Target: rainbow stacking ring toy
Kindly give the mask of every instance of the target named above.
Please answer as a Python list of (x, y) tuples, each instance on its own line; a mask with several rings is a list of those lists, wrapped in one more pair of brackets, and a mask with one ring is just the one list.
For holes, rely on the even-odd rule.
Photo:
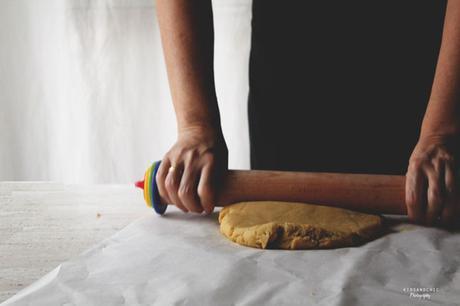
[(162, 215), (164, 214), (167, 208), (167, 204), (161, 204), (160, 196), (157, 184), (155, 178), (160, 165), (161, 161), (156, 161), (146, 170), (143, 181), (136, 182), (135, 185), (137, 187), (143, 189), (144, 197), (146, 203), (148, 207), (153, 208), (157, 214)]

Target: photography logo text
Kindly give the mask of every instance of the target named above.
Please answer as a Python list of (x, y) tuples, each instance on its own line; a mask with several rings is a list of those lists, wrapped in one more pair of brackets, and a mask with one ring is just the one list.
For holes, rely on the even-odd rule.
[(407, 288), (403, 288), (403, 292), (405, 292), (411, 298), (413, 298), (423, 300), (430, 300), (433, 294), (434, 294), (439, 292), (439, 288), (433, 287), (434, 288), (428, 287), (409, 287)]

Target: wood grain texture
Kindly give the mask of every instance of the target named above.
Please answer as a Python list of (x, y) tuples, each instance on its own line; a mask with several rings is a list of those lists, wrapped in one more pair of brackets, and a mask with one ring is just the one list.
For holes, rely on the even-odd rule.
[(228, 174), (219, 199), (219, 204), (233, 203), (242, 201), (265, 200), (312, 203), (354, 210), (368, 213), (406, 215), (405, 198), (405, 176), (365, 174), (333, 173), (299, 172), (281, 171), (231, 170)]
[[(222, 206), (243, 201), (275, 201), (298, 202), (323, 205), (359, 211), (367, 213), (405, 215), (407, 214), (405, 203), (405, 177), (392, 175), (334, 173), (297, 172), (289, 171), (246, 170), (229, 170), (222, 183), (215, 206)], [(162, 203), (168, 204), (166, 200), (160, 195)]]
[(0, 303), (38, 279), (63, 262), (77, 255), (103, 239), (107, 238), (137, 218), (153, 213), (143, 202), (143, 198), (138, 190), (131, 186), (123, 185), (75, 186), (47, 182), (0, 182)]

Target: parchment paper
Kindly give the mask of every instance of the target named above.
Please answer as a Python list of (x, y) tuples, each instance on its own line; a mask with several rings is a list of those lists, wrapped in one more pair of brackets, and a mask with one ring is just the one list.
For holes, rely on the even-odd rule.
[(3, 305), (216, 305), (444, 305), (460, 305), (460, 234), (437, 229), (395, 223), (390, 227), (395, 231), (360, 247), (325, 250), (301, 251), (261, 250), (240, 246), (229, 241), (220, 233), (216, 213), (208, 217), (185, 215), (170, 206), (164, 218), (153, 215), (136, 221), (115, 235), (74, 259), (64, 263), (35, 283), (6, 301)]

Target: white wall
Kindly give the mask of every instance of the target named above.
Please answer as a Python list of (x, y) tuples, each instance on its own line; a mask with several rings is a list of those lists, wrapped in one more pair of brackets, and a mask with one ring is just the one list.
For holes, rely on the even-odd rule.
[[(153, 0), (82, 0), (0, 0), (0, 180), (51, 180), (75, 183), (128, 183), (142, 176), (149, 163), (161, 158), (176, 139), (175, 119), (168, 88)], [(229, 149), (229, 163), (231, 168), (249, 168), (249, 150), (247, 124), (248, 61), (250, 42), (251, 4), (249, 0), (215, 0), (214, 5), (216, 45), (215, 64), (217, 88), (224, 132)]]

